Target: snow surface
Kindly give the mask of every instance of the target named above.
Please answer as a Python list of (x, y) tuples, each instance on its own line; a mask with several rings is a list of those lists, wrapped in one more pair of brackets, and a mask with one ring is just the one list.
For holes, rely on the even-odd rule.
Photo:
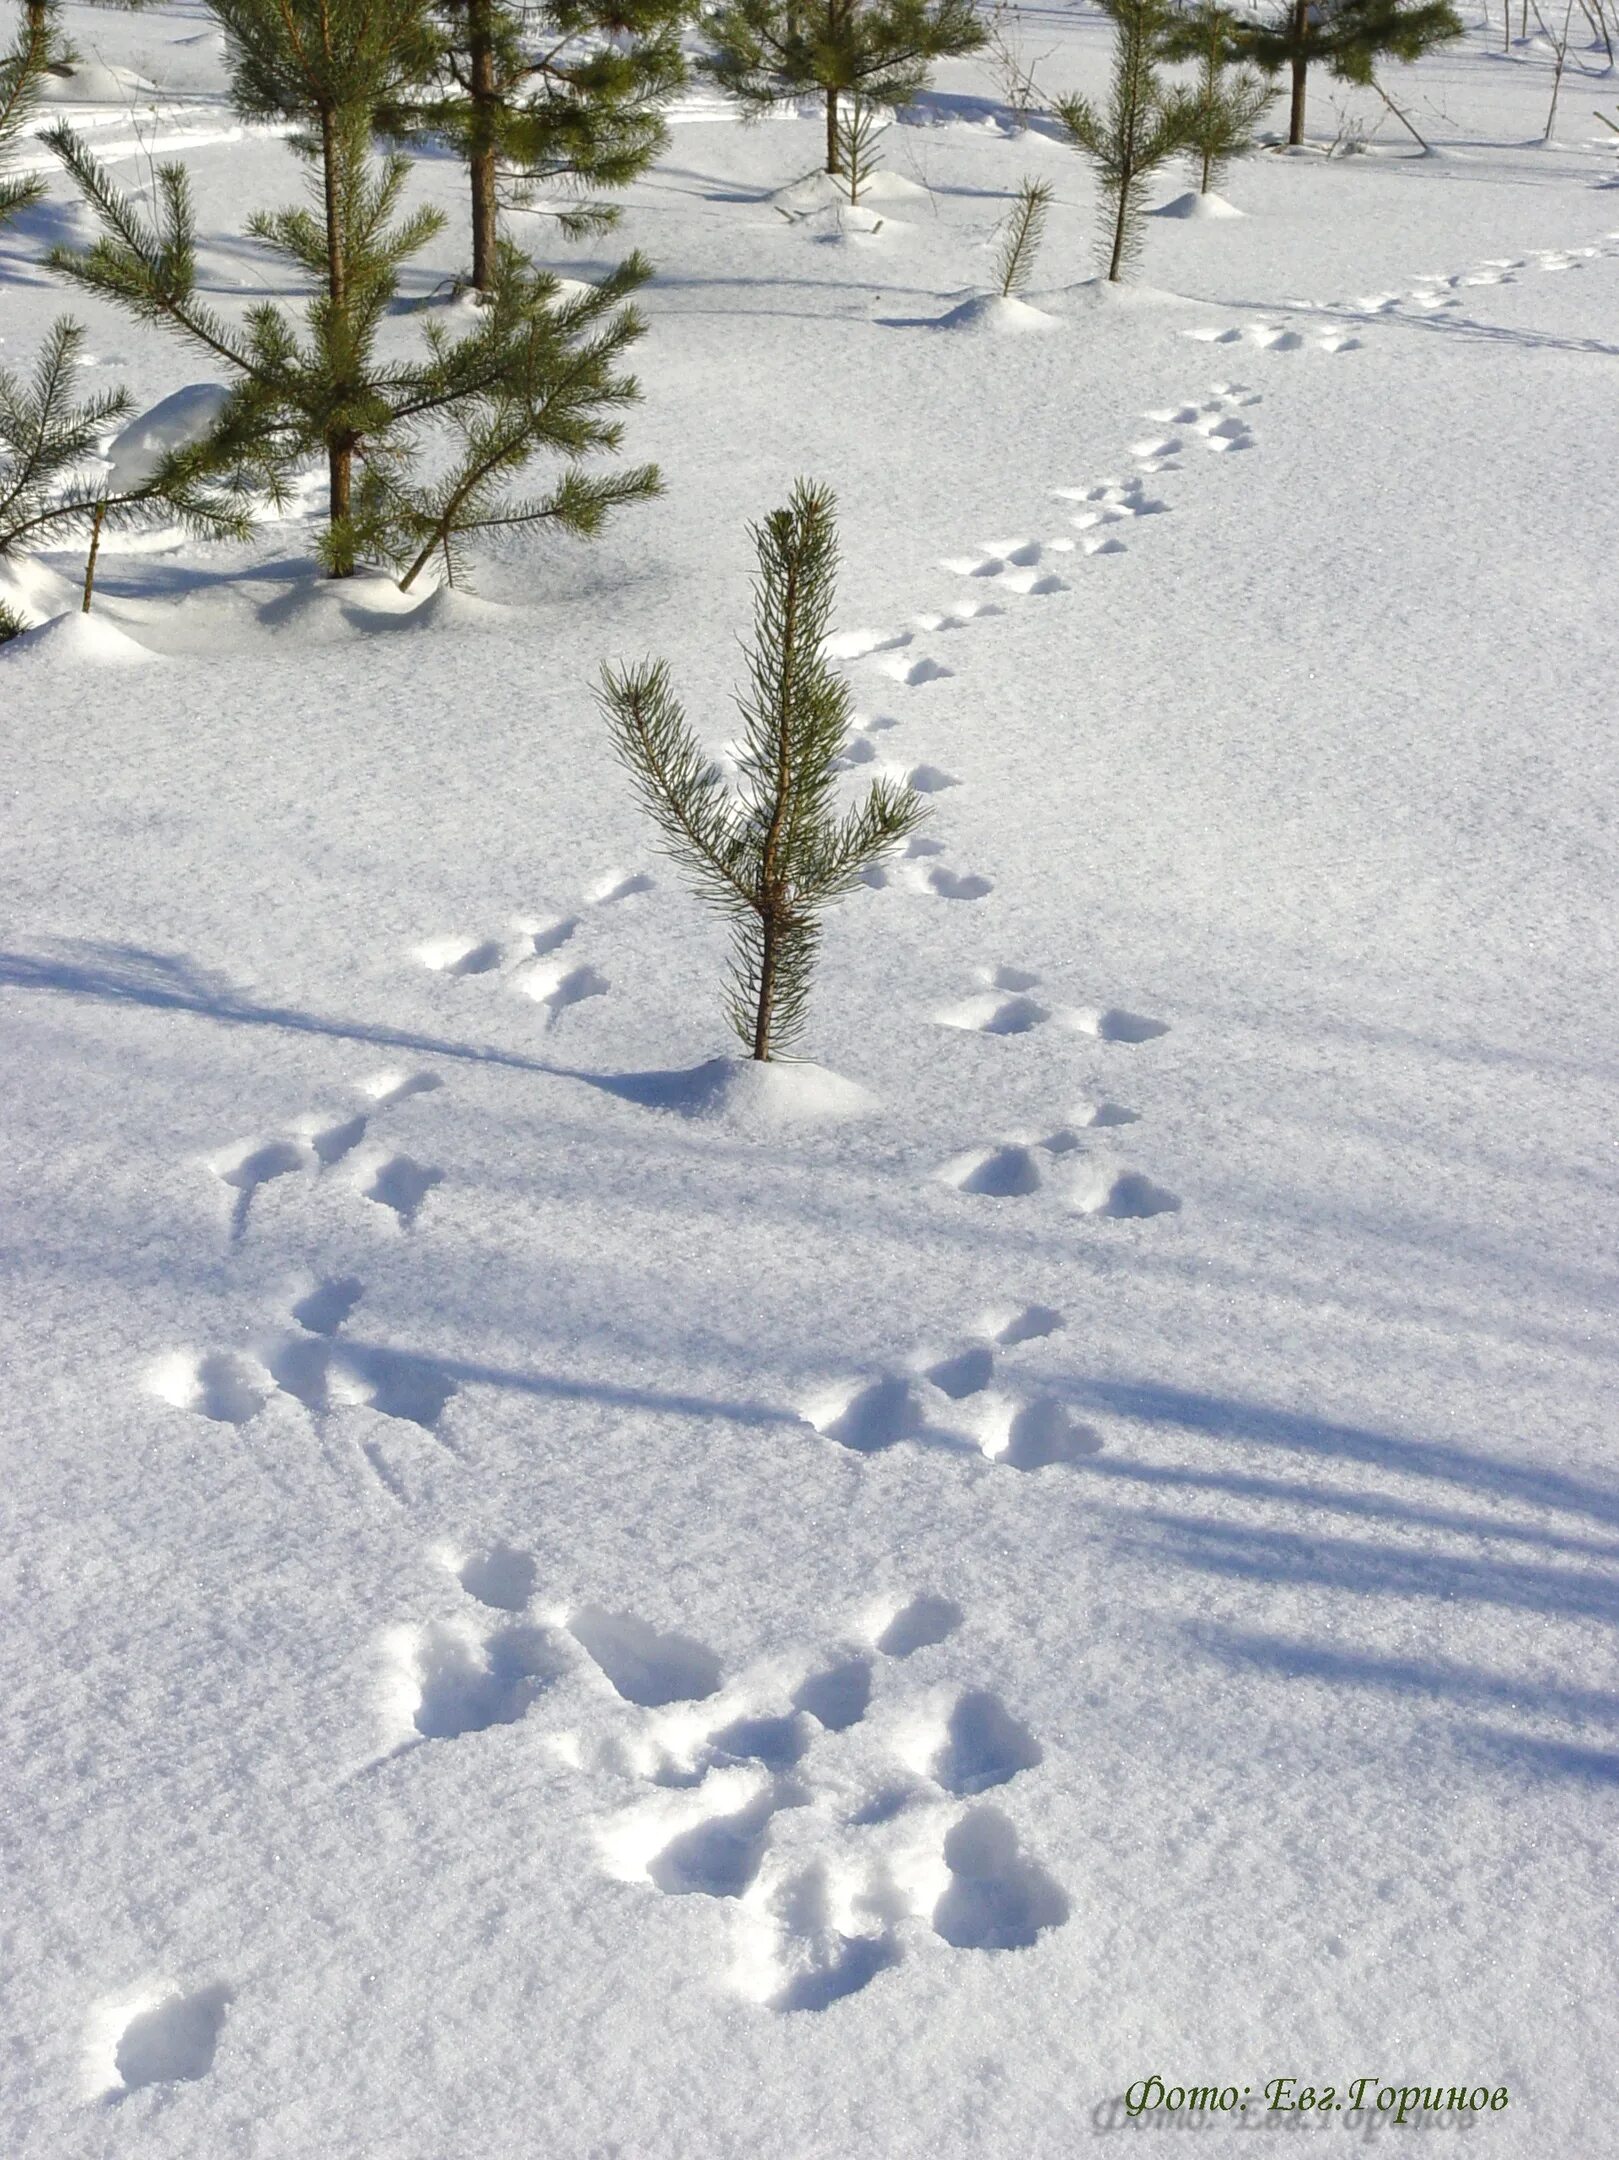
[[(88, 624), (76, 548), (4, 575), (42, 632), (0, 654), (5, 745), (4, 1568), (0, 2152), (29, 2160), (445, 2160), (1061, 2156), (1130, 2142), (1115, 2102), (1131, 2081), (1506, 2084), (1511, 2106), (1418, 2146), (1594, 2160), (1612, 2151), (1619, 1485), (1614, 1456), (1614, 549), (1619, 172), (1586, 109), (1612, 86), (1565, 79), (1559, 144), (1540, 148), (1551, 65), (1471, 38), (1400, 79), (1433, 158), (1367, 107), (1368, 155), (1252, 158), (1225, 181), (1241, 220), (1153, 220), (1131, 302), (1095, 299), (1091, 179), (1047, 132), (1016, 133), (987, 69), (958, 65), (882, 144), (906, 199), (857, 250), (825, 204), (786, 218), (775, 199), (817, 160), (815, 111), (745, 130), (702, 92), (624, 221), (658, 265), (625, 450), (663, 463), (668, 493), (588, 547), (512, 539), (465, 594), (313, 578), (320, 479), (247, 549), (106, 544)], [(911, 775), (934, 815), (829, 925), (807, 1057), (871, 1099), (856, 1116), (797, 1116), (813, 1075), (737, 1076), (718, 1001), (725, 932), (651, 847), (590, 695), (600, 661), (663, 654), (707, 738), (727, 742), (756, 519), (804, 472), (837, 486), (845, 550), (838, 646), (860, 709), (848, 769)], [(224, 108), (210, 26), (183, 0), (136, 16), (68, 9), (79, 50), (160, 84), (158, 103), (81, 114), (131, 185), (169, 153), (194, 172), (212, 300), (239, 310), (280, 277), (241, 226), (302, 186), (283, 144)], [(42, 246), (86, 225), (59, 188), (0, 244), (6, 365), (67, 305), (90, 326), (87, 376), (154, 406), (196, 370), (168, 341), (41, 278)], [(927, 334), (994, 266), (994, 230), (1028, 172), (1059, 191), (1028, 305), (1060, 320), (1037, 338)], [(1105, 82), (1104, 26), (1060, 8), (1038, 20), (1052, 90)], [(408, 276), (410, 304), (445, 306), (459, 226)], [(575, 276), (611, 260), (523, 220), (522, 236)], [(1322, 2144), (1403, 2149), (1384, 2122), (1334, 2115)], [(412, 187), (461, 215), (455, 168), (430, 161)], [(1257, 2111), (1193, 2149), (1246, 2154)]]

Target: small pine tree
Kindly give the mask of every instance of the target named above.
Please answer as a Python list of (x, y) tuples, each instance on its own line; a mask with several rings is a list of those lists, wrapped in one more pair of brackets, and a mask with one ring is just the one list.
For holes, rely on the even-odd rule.
[(1414, 136), (1417, 132), (1393, 104), (1376, 80), (1377, 65), (1385, 60), (1407, 65), (1466, 34), (1463, 22), (1449, 0), (1341, 0), (1334, 17), (1338, 33), (1337, 44), (1330, 66), (1336, 79), (1375, 90)]
[(749, 531), (759, 558), (748, 688), (737, 698), (744, 724), (735, 794), (692, 734), (662, 662), (623, 672), (605, 669), (600, 697), (617, 753), (671, 855), (688, 869), (701, 893), (733, 920), (729, 1018), (754, 1060), (768, 1061), (801, 1038), (824, 910), (923, 820), (926, 808), (911, 788), (882, 780), (840, 816), (834, 802), (838, 764), (850, 727), (850, 691), (825, 657), (824, 641), (834, 597), (837, 555), (834, 498), (825, 488), (799, 482), (786, 506)]
[(0, 558), (44, 539), (87, 533), (90, 541), (83, 588), (83, 612), (90, 612), (99, 545), (104, 532), (142, 529), (156, 523), (179, 522), (199, 538), (241, 540), (249, 536), (251, 521), (243, 495), (220, 470), (209, 443), (175, 447), (160, 456), (136, 484), (120, 487), (85, 475), (106, 432), (130, 415), (131, 400), (123, 388), (106, 391), (79, 405), (72, 395), (82, 364), (83, 328), (63, 317), (54, 324), (28, 381), (0, 369)]
[(1050, 181), (1026, 179), (1021, 183), (1015, 204), (999, 230), (996, 269), (997, 290), (1001, 298), (1015, 297), (1027, 288), (1042, 243), (1047, 215), (1055, 192)]
[(1268, 20), (1243, 26), (1237, 38), (1242, 55), (1270, 74), (1287, 69), (1291, 77), (1289, 147), (1303, 145), (1306, 116), (1308, 66), (1323, 63), (1337, 79), (1371, 87), (1379, 59), (1409, 62), (1463, 35), (1463, 24), (1449, 0), (1285, 0)]
[(1196, 5), (1170, 19), (1161, 48), (1165, 60), (1192, 62), (1197, 70), (1189, 99), (1191, 130), (1188, 147), (1199, 176), (1199, 193), (1207, 194), (1221, 186), (1228, 164), (1253, 150), (1255, 125), (1278, 93), (1273, 82), (1249, 69), (1232, 66), (1241, 48), (1242, 19), (1216, 0), (1196, 0)]
[[(158, 172), (159, 217), (149, 222), (65, 126), (50, 138), (102, 226), (102, 238), (85, 253), (58, 248), (50, 260), (63, 275), (201, 346), (236, 379), (213, 439), (213, 456), (254, 470), (277, 499), (289, 474), (312, 455), (324, 456), (329, 475), (329, 515), (320, 553), (330, 576), (351, 576), (362, 557), (400, 562), (413, 580), (427, 554), (477, 530), (546, 521), (585, 536), (597, 530), (610, 509), (659, 491), (655, 467), (587, 476), (577, 460), (619, 448), (618, 410), (639, 395), (634, 381), (614, 368), (644, 326), (623, 300), (648, 272), (636, 256), (575, 302), (558, 308), (556, 279), (535, 275), (512, 248), (503, 249), (491, 302), (460, 338), (430, 325), (420, 358), (381, 355), (378, 338), (404, 262), (442, 227), (436, 212), (396, 217), (408, 167), (404, 158), (373, 159), (364, 114), (350, 110), (299, 145), (314, 167), (317, 207), (256, 216), (248, 229), (310, 280), (304, 337), (284, 310), (270, 301), (256, 305), (238, 330), (198, 296), (193, 210), (185, 168), (169, 165)], [(539, 500), (502, 499), (495, 488), (543, 450), (569, 460), (562, 482)], [(415, 481), (424, 429), (451, 430), (461, 453), (448, 476), (424, 490)]]
[(841, 173), (839, 99), (856, 95), (870, 105), (900, 106), (925, 88), (934, 61), (975, 52), (987, 41), (972, 0), (722, 0), (704, 26), (715, 47), (702, 64), (714, 81), (739, 102), (746, 117), (763, 116), (785, 98), (821, 91), (826, 105), (826, 173)]
[[(538, 187), (581, 198), (595, 189), (624, 187), (648, 167), (667, 139), (663, 110), (687, 78), (680, 36), (690, 0), (474, 0), (432, 0), (435, 52), (432, 86), (426, 95), (399, 107), (390, 125), (403, 137), (431, 136), (447, 141), (468, 166), (471, 203), (472, 285), (490, 293), (497, 272), (500, 193), (508, 185), (513, 202), (524, 205)], [(569, 237), (607, 228), (619, 214), (613, 205), (580, 200), (556, 213)]]
[(1055, 115), (1073, 143), (1093, 160), (1100, 178), (1106, 215), (1099, 239), (1099, 255), (1109, 281), (1118, 281), (1140, 252), (1143, 188), (1150, 174), (1192, 141), (1192, 102), (1185, 91), (1166, 89), (1155, 65), (1171, 18), (1167, 0), (1099, 0), (1115, 27), (1114, 67), (1106, 110), (1083, 97), (1072, 96), (1055, 105)]

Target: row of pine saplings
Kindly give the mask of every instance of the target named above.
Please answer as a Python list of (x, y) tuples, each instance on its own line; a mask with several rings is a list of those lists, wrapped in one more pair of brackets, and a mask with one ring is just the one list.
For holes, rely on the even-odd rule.
[[(330, 502), (319, 555), (334, 578), (386, 562), (408, 591), (432, 564), (451, 582), (477, 534), (538, 524), (589, 537), (616, 509), (659, 492), (656, 467), (608, 465), (639, 387), (621, 363), (645, 327), (630, 298), (651, 272), (635, 252), (588, 285), (539, 271), (502, 227), (501, 210), (542, 204), (570, 236), (606, 229), (618, 213), (598, 192), (628, 185), (662, 149), (667, 105), (689, 76), (684, 39), (694, 0), (208, 0), (224, 38), (234, 105), (245, 121), (282, 124), (311, 181), (307, 204), (253, 215), (247, 233), (293, 268), (309, 295), (299, 318), (270, 300), (228, 318), (203, 297), (190, 178), (180, 163), (160, 167), (150, 209), (125, 192), (66, 123), (43, 134), (99, 226), (89, 249), (53, 248), (49, 268), (196, 349), (223, 382), (205, 422), (127, 476), (84, 477), (98, 447), (131, 409), (124, 391), (75, 400), (83, 331), (59, 319), (26, 380), (0, 370), (0, 556), (87, 535), (84, 608), (89, 610), (101, 533), (177, 521), (203, 539), (245, 539), (262, 508), (284, 509), (312, 461), (325, 464)], [(1105, 208), (1100, 253), (1110, 278), (1120, 277), (1138, 245), (1144, 181), (1171, 156), (1194, 156), (1205, 188), (1247, 147), (1278, 68), (1293, 67), (1295, 134), (1302, 126), (1304, 70), (1312, 59), (1358, 81), (1384, 52), (1403, 59), (1461, 28), (1447, 0), (1310, 0), (1257, 25), (1208, 0), (1102, 0), (1117, 35), (1108, 101), (1055, 100), (1052, 119), (1097, 165)], [(873, 115), (916, 97), (938, 58), (977, 51), (987, 36), (972, 0), (726, 0), (703, 13), (704, 71), (754, 116), (804, 94), (825, 98), (827, 168), (856, 201), (872, 163)], [(471, 203), (469, 285), (480, 304), (451, 329), (432, 319), (412, 352), (383, 336), (404, 266), (441, 232), (441, 213), (403, 206), (411, 147), (446, 144), (466, 163)], [(26, 0), (17, 41), (0, 62), (0, 225), (40, 199), (40, 175), (5, 177), (4, 161), (36, 111), (46, 76), (72, 65), (50, 0)], [(1004, 230), (997, 275), (1004, 296), (1026, 287), (1051, 189), (1027, 183)], [(562, 468), (539, 492), (513, 492), (542, 456)], [(1194, 60), (1192, 84), (1166, 88), (1161, 62)], [(0, 639), (18, 633), (23, 620), (0, 601)]]

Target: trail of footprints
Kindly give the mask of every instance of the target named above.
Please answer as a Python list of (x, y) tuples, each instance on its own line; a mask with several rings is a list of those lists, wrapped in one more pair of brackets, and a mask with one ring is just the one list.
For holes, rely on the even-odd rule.
[[(610, 1879), (667, 1897), (711, 1900), (731, 1917), (727, 1983), (742, 1996), (781, 2013), (824, 2010), (905, 1961), (940, 1948), (993, 1952), (1027, 1949), (1070, 1916), (1067, 1893), (1024, 1847), (1005, 1809), (983, 1799), (1040, 1766), (1044, 1751), (1032, 1729), (992, 1690), (929, 1676), (929, 1654), (955, 1637), (965, 1616), (951, 1599), (917, 1593), (814, 1656), (765, 1663), (728, 1681), (718, 1657), (694, 1637), (596, 1606), (539, 1614), (536, 1566), (527, 1554), (498, 1544), (452, 1563), (469, 1605), (448, 1620), (395, 1633), (385, 1707), (395, 1750), (518, 1724), (543, 1697), (584, 1705), (595, 1738), (553, 1729), (545, 1741), (559, 1760), (617, 1794), (593, 1825), (600, 1865)], [(601, 1736), (599, 1705), (613, 1699), (620, 1722)]]
[[(1044, 1752), (1030, 1728), (990, 1689), (907, 1684), (911, 1662), (950, 1640), (964, 1617), (952, 1600), (921, 1593), (820, 1658), (726, 1681), (719, 1659), (696, 1639), (594, 1606), (539, 1616), (533, 1558), (501, 1543), (458, 1558), (455, 1573), (469, 1610), (392, 1636), (386, 1710), (397, 1748), (517, 1725), (541, 1698), (588, 1671), (630, 1720), (588, 1763), (577, 1738), (550, 1736), (560, 1757), (633, 1788), (597, 1828), (604, 1872), (666, 1896), (712, 1899), (732, 1914), (731, 1986), (777, 2012), (822, 2011), (929, 1946), (995, 1952), (1028, 1948), (1069, 1918), (1068, 1895), (1022, 1845), (1010, 1816), (981, 1798), (1038, 1768)], [(801, 1417), (827, 1440), (865, 1455), (910, 1442), (964, 1451), (1025, 1473), (1077, 1463), (1103, 1444), (1054, 1397), (1006, 1383), (1006, 1354), (1059, 1329), (1062, 1315), (1038, 1305), (992, 1315), (965, 1341), (918, 1349), (900, 1370), (855, 1378), (803, 1407)], [(436, 1361), (349, 1340), (343, 1332), (365, 1295), (358, 1276), (309, 1282), (290, 1306), (289, 1325), (255, 1350), (176, 1354), (152, 1378), (164, 1399), (210, 1420), (243, 1425), (283, 1393), (315, 1417), (356, 1402), (432, 1431), (457, 1387)], [(1255, 393), (1222, 381), (1204, 398), (1143, 415), (1159, 432), (1132, 444), (1133, 475), (1052, 493), (1072, 505), (1069, 535), (1000, 542), (945, 567), (1007, 599), (1061, 595), (1078, 561), (1123, 553), (1134, 521), (1168, 510), (1147, 488), (1194, 444), (1219, 455), (1252, 447)], [(366, 1107), (232, 1146), (208, 1164), (227, 1194), (230, 1242), (245, 1238), (258, 1196), (274, 1179), (344, 1177), (409, 1231), (442, 1173), (373, 1141), (374, 1120), (440, 1079), (387, 1073), (359, 1085)], [(222, 1983), (186, 1991), (166, 1984), (94, 2012), (87, 2036), (93, 2094), (108, 2101), (209, 2073), (233, 1997)], [(438, 936), (416, 949), (420, 963), (451, 981), (495, 975), (558, 1018), (611, 986), (594, 964), (569, 952), (589, 913), (651, 888), (640, 873), (608, 882), (572, 914), (515, 922), (503, 937)], [(1050, 1006), (1032, 972), (999, 966), (935, 1020), (990, 1037), (1017, 1037), (1051, 1024), (1109, 1043), (1142, 1044), (1167, 1029), (1132, 1012)], [(1135, 1112), (1105, 1097), (1082, 1103), (1065, 1126), (1043, 1137), (1013, 1136), (957, 1156), (940, 1174), (961, 1193), (1003, 1200), (1040, 1190), (1054, 1166), (1081, 1152), (1083, 1132), (1136, 1123)], [(907, 691), (950, 677), (954, 669), (914, 645), (1005, 613), (1002, 599), (977, 595), (902, 630), (845, 632), (829, 643), (835, 658), (869, 662)], [(1619, 249), (1586, 247), (1497, 260), (1342, 304), (1361, 316), (1457, 308), (1463, 289), (1511, 282), (1524, 271), (1572, 271)], [(1138, 1173), (1086, 1159), (1068, 1197), (1084, 1213), (1131, 1218), (1172, 1211), (1180, 1202)], [(921, 836), (867, 881), (952, 899), (981, 899), (992, 881), (945, 866), (941, 844)], [(1193, 340), (1289, 353), (1354, 351), (1355, 336), (1264, 322), (1190, 330)], [(844, 766), (883, 765), (928, 795), (960, 785), (943, 768), (885, 761), (881, 739), (897, 723), (880, 715), (857, 723)]]
[[(1073, 572), (1086, 559), (1122, 556), (1136, 522), (1165, 513), (1171, 506), (1148, 485), (1153, 476), (1179, 470), (1178, 458), (1190, 442), (1216, 453), (1252, 448), (1256, 439), (1246, 414), (1261, 398), (1238, 383), (1214, 383), (1206, 399), (1146, 414), (1146, 420), (1185, 432), (1161, 433), (1132, 445), (1133, 472), (1094, 483), (1053, 487), (1053, 498), (1068, 505), (1068, 530), (1040, 539), (1021, 537), (992, 542), (976, 552), (945, 559), (945, 570), (980, 589), (950, 608), (917, 614), (908, 626), (843, 630), (827, 639), (828, 656), (845, 663), (862, 663), (903, 690), (916, 690), (955, 676), (956, 668), (917, 641), (947, 637), (1007, 613), (1012, 603), (1067, 594)], [(944, 843), (927, 834), (913, 836), (886, 862), (862, 873), (866, 885), (955, 901), (980, 901), (994, 889), (992, 878), (945, 862)], [(841, 764), (846, 771), (901, 780), (927, 796), (941, 796), (961, 785), (959, 776), (933, 763), (906, 762), (889, 754), (883, 738), (899, 724), (891, 714), (858, 717)], [(465, 953), (476, 950), (482, 966), (506, 965), (501, 948), (456, 945), (454, 965), (466, 965)]]
[[(842, 631), (828, 640), (828, 654), (841, 662), (863, 662), (906, 690), (952, 677), (957, 669), (931, 652), (918, 650), (918, 637), (942, 636), (1008, 613), (1007, 602), (1060, 595), (1071, 590), (1070, 577), (1086, 558), (1123, 555), (1127, 550), (1126, 534), (1137, 521), (1168, 512), (1170, 504), (1152, 492), (1149, 482), (1156, 474), (1180, 470), (1178, 458), (1191, 443), (1213, 452), (1252, 448), (1256, 437), (1245, 412), (1261, 402), (1259, 394), (1237, 383), (1216, 382), (1206, 398), (1146, 413), (1144, 419), (1185, 433), (1157, 434), (1131, 445), (1132, 472), (1093, 483), (1053, 487), (1052, 498), (1070, 505), (1067, 530), (1042, 539), (1024, 536), (991, 542), (974, 552), (946, 558), (941, 566), (956, 577), (989, 588), (995, 597), (975, 595), (950, 609), (918, 614), (907, 627)], [(857, 723), (857, 737), (845, 759), (846, 766), (877, 762), (882, 752), (870, 736), (896, 723), (888, 718)], [(886, 769), (928, 792), (929, 767), (908, 769), (891, 761)], [(952, 775), (942, 785), (959, 785)]]
[[(1282, 313), (1305, 318), (1324, 314), (1372, 319), (1403, 314), (1432, 318), (1463, 307), (1468, 291), (1516, 283), (1524, 275), (1580, 271), (1594, 262), (1619, 256), (1619, 246), (1591, 244), (1577, 247), (1532, 250), (1521, 256), (1484, 259), (1460, 273), (1417, 273), (1409, 285), (1320, 302), (1303, 298), (1289, 303)], [(1346, 328), (1318, 329), (1289, 320), (1258, 320), (1242, 324), (1197, 326), (1182, 333), (1195, 342), (1230, 346), (1244, 344), (1257, 349), (1283, 353), (1312, 352), (1334, 354), (1358, 350), (1362, 341)], [(1606, 243), (1619, 242), (1619, 231), (1603, 236)]]
[[(275, 1327), (242, 1347), (178, 1350), (161, 1359), (146, 1375), (149, 1391), (176, 1408), (218, 1424), (246, 1427), (281, 1396), (319, 1423), (332, 1413), (359, 1406), (433, 1436), (460, 1383), (454, 1371), (436, 1358), (356, 1339), (347, 1330), (366, 1293), (358, 1274), (305, 1279), (290, 1295), (287, 1311)], [(255, 1198), (270, 1180), (296, 1175), (318, 1180), (342, 1168), (354, 1193), (393, 1215), (401, 1232), (408, 1232), (443, 1173), (373, 1143), (370, 1131), (377, 1116), (443, 1085), (437, 1074), (387, 1072), (359, 1083), (356, 1091), (369, 1109), (336, 1115), (312, 1114), (278, 1137), (241, 1143), (210, 1159), (207, 1167), (230, 1195), (229, 1232), (233, 1246), (246, 1235)], [(359, 1435), (360, 1456), (381, 1485), (398, 1500), (401, 1490), (376, 1439)]]
[(570, 1008), (608, 993), (613, 984), (597, 964), (580, 956), (575, 943), (597, 911), (609, 909), (653, 889), (655, 881), (645, 871), (608, 878), (572, 911), (537, 918), (517, 917), (502, 934), (481, 938), (456, 932), (435, 936), (415, 948), (415, 956), (422, 966), (454, 983), (469, 978), (497, 977), (502, 986), (542, 1007), (548, 1027), (555, 1026)]

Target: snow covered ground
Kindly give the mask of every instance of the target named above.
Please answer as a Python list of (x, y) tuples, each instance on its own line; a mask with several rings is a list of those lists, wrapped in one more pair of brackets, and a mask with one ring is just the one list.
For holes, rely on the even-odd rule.
[[(1249, 2112), (1194, 2131), (1212, 2157), (1279, 2130), (1404, 2150), (1386, 2117), (1267, 2113), (1266, 2083), (1507, 2086), (1511, 2104), (1418, 2145), (1579, 2160), (1615, 2150), (1614, 1832), (1619, 1808), (1619, 1482), (1614, 1457), (1615, 465), (1619, 447), (1619, 207), (1610, 79), (1566, 80), (1556, 145), (1541, 148), (1551, 63), (1473, 35), (1397, 84), (1437, 156), (1383, 125), (1361, 157), (1256, 157), (1226, 183), (1241, 218), (1154, 218), (1139, 290), (1096, 299), (1090, 178), (1056, 140), (1009, 130), (988, 68), (963, 63), (886, 143), (880, 229), (858, 233), (790, 186), (815, 166), (817, 115), (744, 129), (698, 94), (623, 227), (657, 264), (627, 451), (662, 462), (668, 493), (589, 547), (512, 544), (466, 596), (319, 584), (299, 519), (243, 550), (107, 543), (96, 610), (0, 654), (4, 747), (4, 1927), (0, 2150), (19, 2159), (444, 2160), (1054, 2156), (1133, 2145), (1115, 2098), (1138, 2079), (1252, 2088)], [(858, 772), (910, 773), (935, 810), (910, 852), (832, 921), (809, 1047), (872, 1102), (713, 1085), (724, 933), (651, 847), (590, 696), (600, 661), (663, 654), (712, 742), (726, 741), (756, 518), (803, 472), (839, 490)], [(80, 48), (159, 87), (74, 113), (133, 184), (149, 151), (184, 151), (222, 305), (265, 287), (242, 217), (300, 185), (284, 146), (230, 118), (205, 18), (175, 4), (133, 16), (69, 11)], [(196, 377), (195, 360), (45, 278), (39, 252), (85, 225), (61, 189), (0, 243), (0, 361), (16, 366), (64, 306), (89, 323), (94, 374), (149, 405)], [(980, 307), (993, 228), (1025, 173), (1059, 190), (1023, 336)], [(1064, 7), (1024, 11), (1051, 90), (1104, 79), (1104, 25)], [(70, 611), (80, 562), (64, 554), (26, 572), (36, 615)], [(410, 288), (426, 301), (459, 261), (453, 232)], [(456, 169), (435, 164), (417, 190), (460, 213)]]

